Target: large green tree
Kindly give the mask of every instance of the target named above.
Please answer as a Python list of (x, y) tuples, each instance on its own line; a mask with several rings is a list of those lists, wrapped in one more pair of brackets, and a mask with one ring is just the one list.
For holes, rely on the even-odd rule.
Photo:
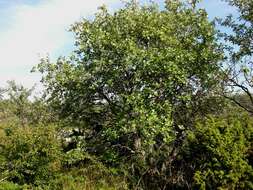
[(99, 156), (105, 162), (112, 165), (118, 165), (124, 161), (135, 178), (133, 180), (138, 185), (151, 188), (161, 188), (173, 183), (174, 177), (170, 171), (172, 162), (176, 157), (185, 136), (185, 130), (193, 127), (195, 118), (204, 116), (215, 111), (220, 104), (208, 104), (208, 102), (218, 100), (215, 96), (216, 88), (220, 85), (219, 80), (220, 69), (219, 62), (223, 57), (218, 45), (214, 25), (208, 21), (207, 14), (203, 9), (195, 9), (195, 4), (189, 4), (174, 0), (175, 1), (166, 1), (165, 6), (162, 10), (156, 5), (141, 6), (133, 1), (129, 3), (123, 8), (111, 14), (103, 6), (93, 20), (83, 20), (73, 25), (72, 29), (76, 36), (76, 49), (70, 58), (59, 58), (54, 64), (46, 57), (37, 68), (43, 75), (43, 81), (47, 89), (49, 101), (62, 118), (74, 127), (79, 127), (83, 129), (85, 138), (84, 149)]

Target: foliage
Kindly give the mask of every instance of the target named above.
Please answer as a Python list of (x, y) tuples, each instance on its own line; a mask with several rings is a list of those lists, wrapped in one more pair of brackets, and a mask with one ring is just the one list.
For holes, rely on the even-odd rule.
[(244, 102), (230, 96), (231, 92), (239, 91), (239, 92), (248, 97), (248, 101), (253, 106), (253, 97), (252, 93), (253, 87), (253, 64), (252, 60), (253, 52), (253, 4), (252, 0), (226, 0), (229, 4), (237, 8), (238, 14), (238, 18), (232, 15), (228, 16), (221, 24), (228, 29), (233, 31), (228, 33), (228, 32), (223, 34), (224, 38), (227, 43), (225, 44), (228, 48), (229, 51), (228, 62), (225, 67), (226, 68), (225, 76), (225, 80), (229, 88), (227, 93), (225, 96), (247, 111), (253, 113), (252, 106), (250, 106)]
[(104, 167), (101, 168), (101, 164), (93, 164), (95, 163), (88, 165), (90, 164), (80, 166), (78, 167), (72, 167), (58, 175), (56, 180), (52, 181), (50, 185), (50, 189), (57, 189), (62, 190), (60, 189), (71, 190), (81, 190), (86, 189), (91, 190), (95, 189), (108, 190), (124, 190), (128, 189), (128, 185), (125, 178), (124, 178), (119, 175), (113, 174), (113, 172)]
[(23, 190), (22, 186), (20, 186), (11, 182), (1, 182), (0, 185), (0, 190)]
[(228, 40), (229, 40), (234, 44), (238, 45), (239, 47), (239, 51), (234, 53), (233, 56), (234, 59), (239, 59), (243, 57), (243, 56), (252, 55), (253, 51), (252, 43), (252, 39), (253, 29), (252, 30), (253, 19), (252, 14), (253, 16), (253, 2), (250, 0), (225, 0), (228, 2), (233, 6), (236, 7), (239, 13), (239, 17), (237, 18), (232, 17), (232, 16), (228, 17), (224, 24), (232, 29), (234, 33), (232, 35), (228, 35)]
[(43, 96), (41, 97), (32, 97), (33, 92), (34, 88), (29, 89), (24, 87), (23, 85), (19, 85), (14, 81), (8, 81), (8, 86), (3, 90), (5, 97), (0, 102), (0, 121), (3, 125), (3, 123), (15, 123), (15, 125), (19, 125), (23, 126), (27, 125), (48, 124), (53, 122), (57, 120), (56, 116), (53, 115), (52, 109), (50, 109)]
[(25, 123), (26, 125), (29, 109), (27, 109), (29, 105), (29, 100), (28, 98), (30, 97), (33, 90), (34, 89), (27, 89), (23, 86), (21, 85), (17, 85), (14, 81), (10, 81), (8, 82), (7, 93), (9, 97), (9, 100), (12, 106), (10, 108), (13, 114), (17, 116), (21, 122), (21, 123), (24, 127)]
[(0, 100), (2, 100), (5, 92), (5, 89), (1, 88), (0, 89)]
[(206, 189), (253, 189), (253, 166), (249, 159), (251, 155), (250, 152), (253, 140), (253, 120), (246, 114), (242, 114), (240, 117), (238, 114), (218, 118), (210, 117), (204, 122), (197, 123), (195, 130), (189, 132), (184, 150), (183, 159), (188, 160), (186, 167), (194, 173), (193, 180), (196, 186), (193, 188)]
[(24, 126), (24, 127), (4, 129), (6, 133), (0, 137), (0, 149), (1, 163), (0, 167), (1, 173), (1, 178), (23, 185), (24, 184), (30, 184), (41, 185), (46, 184), (49, 179), (53, 177), (55, 173), (59, 170), (60, 166), (60, 162), (59, 158), (61, 155), (61, 150), (60, 145), (55, 135), (53, 127), (48, 126), (47, 128), (41, 127), (30, 127)]
[[(181, 0), (166, 0), (163, 9), (154, 3), (143, 6), (133, 0), (112, 14), (103, 6), (91, 21), (84, 19), (71, 27), (76, 36), (76, 49), (69, 58), (61, 57), (53, 64), (47, 56), (35, 69), (42, 73), (42, 81), (46, 88), (45, 97), (31, 97), (34, 89), (28, 89), (10, 80), (6, 89), (0, 88), (0, 189), (38, 189), (69, 190), (94, 189), (117, 190), (134, 189), (139, 190), (152, 189), (253, 189), (253, 117), (247, 114), (252, 112), (253, 105), (252, 90), (252, 69), (250, 65), (252, 57), (252, 4), (250, 0), (226, 0), (233, 6), (237, 7), (240, 14), (237, 20), (231, 16), (222, 22), (223, 26), (231, 28), (234, 33), (228, 33), (219, 38), (214, 24), (208, 20), (205, 10), (197, 8), (198, 0), (188, 2)], [(219, 45), (223, 39), (232, 44)], [(220, 95), (222, 91), (226, 99)], [(229, 47), (227, 52), (224, 46)], [(241, 108), (248, 112), (243, 112)]]
[[(203, 116), (203, 110), (207, 113), (212, 110), (203, 105), (210, 98), (214, 97), (215, 90), (219, 83), (219, 62), (222, 58), (217, 42), (214, 26), (208, 21), (206, 12), (202, 9), (198, 10), (188, 4), (181, 3), (177, 1), (167, 1), (164, 10), (160, 10), (157, 5), (141, 6), (133, 1), (111, 15), (103, 6), (93, 20), (84, 20), (73, 25), (72, 30), (76, 35), (76, 50), (71, 58), (59, 58), (56, 63), (51, 63), (49, 58), (45, 58), (37, 68), (43, 75), (43, 81), (46, 86), (51, 106), (57, 110), (60, 117), (68, 121), (73, 125), (84, 129), (85, 143), (84, 150), (98, 156), (107, 164), (117, 166), (124, 162), (128, 163), (129, 168), (136, 180), (130, 180), (137, 185), (145, 186), (147, 182), (162, 186), (167, 183), (167, 175), (161, 171), (167, 167), (172, 156), (177, 153), (177, 149), (184, 137), (184, 130), (190, 128), (194, 125), (194, 117)], [(157, 166), (152, 160), (158, 160)], [(152, 188), (161, 188), (157, 185)]]

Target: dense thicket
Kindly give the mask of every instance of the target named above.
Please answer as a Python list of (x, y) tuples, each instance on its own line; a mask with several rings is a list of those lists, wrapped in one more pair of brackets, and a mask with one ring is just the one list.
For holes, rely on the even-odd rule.
[[(50, 189), (253, 189), (253, 160), (253, 119), (250, 114), (252, 106), (249, 75), (251, 67), (239, 60), (250, 57), (252, 52), (246, 50), (245, 42), (251, 43), (251, 38), (247, 37), (251, 30), (248, 23), (252, 21), (250, 16), (252, 7), (247, 5), (245, 1), (229, 1), (233, 6), (237, 6), (245, 23), (237, 23), (229, 17), (220, 24), (234, 28), (234, 33), (219, 36), (213, 21), (209, 21), (205, 10), (196, 8), (196, 2), (166, 1), (163, 10), (153, 3), (143, 7), (134, 1), (129, 2), (121, 9), (110, 14), (105, 7), (101, 7), (93, 20), (83, 20), (73, 25), (72, 30), (76, 36), (76, 49), (69, 58), (61, 57), (54, 63), (45, 57), (35, 69), (43, 74), (42, 81), (46, 88), (45, 97), (30, 99), (32, 91), (9, 81), (9, 88), (0, 90), (0, 189), (23, 189), (27, 188)], [(248, 84), (234, 80), (234, 73), (242, 71)], [(235, 51), (222, 40), (225, 35), (225, 40), (229, 40), (241, 47), (239, 51)], [(233, 86), (239, 87), (243, 90), (233, 94)], [(239, 62), (243, 69), (237, 70)], [(242, 27), (242, 31), (238, 31), (238, 27)], [(228, 67), (222, 67), (229, 62)]]

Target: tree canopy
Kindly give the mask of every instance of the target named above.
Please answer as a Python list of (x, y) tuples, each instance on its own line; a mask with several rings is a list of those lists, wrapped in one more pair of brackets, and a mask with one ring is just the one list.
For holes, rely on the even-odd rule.
[(165, 157), (161, 162), (161, 167), (167, 167), (167, 162), (177, 154), (178, 148), (184, 138), (185, 130), (193, 127), (195, 118), (212, 112), (211, 107), (207, 108), (205, 104), (211, 96), (215, 97), (215, 89), (222, 84), (219, 80), (220, 70), (219, 64), (223, 57), (218, 45), (216, 33), (214, 26), (208, 19), (205, 10), (195, 8), (190, 4), (167, 1), (164, 10), (160, 10), (156, 4), (141, 6), (133, 1), (111, 15), (105, 7), (101, 7), (94, 20), (84, 20), (71, 26), (76, 36), (76, 50), (70, 58), (59, 58), (55, 64), (45, 58), (37, 68), (44, 74), (43, 82), (47, 87), (52, 105), (58, 110), (61, 117), (66, 119), (84, 129), (87, 145), (86, 149), (93, 153), (99, 153), (107, 162), (116, 163), (122, 159), (131, 163), (137, 158), (143, 160), (144, 168), (136, 168), (135, 173), (141, 173), (145, 170), (153, 169), (148, 163), (147, 159), (153, 159), (164, 151)]

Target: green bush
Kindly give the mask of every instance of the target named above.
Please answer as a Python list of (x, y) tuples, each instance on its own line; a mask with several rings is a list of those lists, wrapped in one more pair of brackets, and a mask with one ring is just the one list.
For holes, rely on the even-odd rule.
[(57, 190), (63, 190), (61, 189), (68, 190), (101, 190), (127, 190), (128, 186), (125, 179), (114, 175), (108, 171), (106, 172), (102, 170), (98, 167), (95, 167), (94, 165), (90, 167), (74, 168), (73, 168), (69, 170), (65, 171), (58, 176), (56, 180), (52, 181), (48, 187), (48, 189)]
[(22, 186), (20, 186), (11, 182), (3, 182), (1, 183), (0, 184), (0, 190), (23, 190)]
[(92, 156), (78, 148), (67, 152), (64, 156), (63, 162), (63, 169), (61, 173), (57, 178), (57, 180), (55, 180), (51, 183), (50, 188), (53, 189), (80, 190), (87, 189), (96, 190), (94, 189), (109, 190), (115, 190), (117, 189), (124, 190), (128, 189), (128, 186), (126, 180), (122, 174), (123, 173), (119, 173), (117, 169), (109, 168), (104, 165), (100, 162), (98, 160), (95, 156)]
[(60, 170), (60, 166), (61, 150), (60, 144), (57, 139), (55, 131), (53, 127), (23, 127), (19, 128), (10, 128), (6, 134), (1, 136), (0, 141), (0, 157), (2, 161), (0, 167), (1, 173), (0, 177), (8, 179), (7, 180), (21, 185), (26, 184), (42, 185), (47, 184), (48, 180), (52, 178), (57, 171)]
[(185, 153), (182, 158), (187, 162), (187, 167), (193, 169), (193, 177), (195, 188), (203, 189), (253, 189), (253, 169), (248, 160), (250, 151), (250, 148), (253, 141), (253, 119), (245, 115), (240, 117), (238, 113), (237, 116), (233, 115), (226, 118), (217, 118), (211, 117), (204, 122), (201, 122), (196, 125), (195, 131), (188, 132), (187, 143), (185, 147)]
[(64, 190), (102, 189), (106, 190), (127, 189), (127, 184), (124, 178), (112, 169), (107, 168), (94, 157), (87, 154), (79, 149), (75, 149), (64, 153), (61, 150), (61, 145), (58, 140), (55, 129), (52, 127), (49, 126), (45, 127), (13, 127), (5, 128), (0, 135), (0, 180), (3, 180), (0, 184), (0, 189), (7, 190), (31, 189), (46, 190)]

